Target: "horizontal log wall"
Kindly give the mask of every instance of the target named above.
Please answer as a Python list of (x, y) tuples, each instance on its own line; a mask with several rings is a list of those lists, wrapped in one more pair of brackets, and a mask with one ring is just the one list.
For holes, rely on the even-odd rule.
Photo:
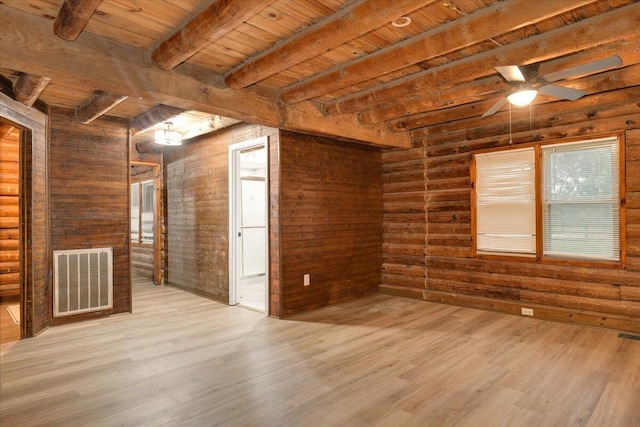
[(384, 292), (421, 299), (425, 285), (426, 275), (425, 263), (426, 247), (425, 183), (424, 176), (425, 167), (424, 148), (422, 143), (416, 143), (412, 149), (388, 151), (382, 154), (383, 166), (383, 231), (383, 255), (381, 288)]
[[(470, 163), (472, 155), (476, 150), (509, 146), (509, 126), (507, 113), (500, 113), (493, 118), (463, 120), (414, 130), (412, 134), (415, 145), (424, 146), (424, 168), (413, 155), (419, 151), (389, 152), (383, 155), (385, 175), (385, 232), (383, 292), (417, 297), (422, 273), (427, 277), (422, 296), (425, 300), (449, 303), (519, 314), (522, 307), (532, 307), (537, 317), (630, 331), (640, 332), (640, 132), (640, 104), (638, 99), (628, 99), (632, 94), (630, 89), (628, 96), (622, 95), (614, 106), (604, 103), (575, 111), (559, 112), (555, 103), (533, 107), (533, 134), (529, 132), (529, 110), (514, 110), (513, 139), (515, 144), (526, 143), (532, 140), (555, 141), (578, 137), (588, 138), (622, 131), (626, 139), (626, 267), (621, 269), (533, 263), (514, 260), (498, 261), (474, 258), (471, 248)], [(421, 235), (413, 226), (422, 222), (418, 196), (422, 185), (426, 186), (426, 209), (427, 231)], [(406, 256), (417, 256), (421, 248), (426, 250), (426, 267)], [(568, 102), (563, 104), (568, 110), (572, 104)]]
[[(113, 313), (130, 312), (132, 307), (130, 278), (129, 187), (128, 123), (122, 120), (101, 118), (87, 125), (81, 124), (76, 120), (72, 110), (52, 109), (50, 115), (51, 131), (49, 153), (49, 201), (51, 250), (79, 249), (109, 247), (113, 249)], [(52, 324), (62, 323), (105, 315), (111, 313), (99, 312), (52, 319)]]
[[(376, 290), (380, 283), (380, 273), (382, 234), (382, 213), (381, 155), (379, 149), (345, 144), (330, 140), (286, 132), (282, 132), (280, 142), (280, 183), (279, 206), (281, 273), (281, 303), (283, 316), (358, 297)], [(303, 286), (304, 274), (310, 274), (310, 286)]]
[(153, 276), (154, 258), (153, 245), (132, 243), (131, 244), (131, 255), (132, 273), (152, 280)]
[(185, 289), (198, 294), (227, 303), (229, 299), (229, 244), (228, 240), (229, 226), (229, 180), (228, 149), (229, 145), (268, 135), (270, 139), (277, 138), (277, 129), (253, 125), (238, 125), (215, 134), (201, 137), (180, 147), (167, 148), (164, 152), (164, 177), (166, 193), (166, 243), (165, 282), (169, 285)]
[(20, 173), (19, 169), (20, 137), (20, 129), (0, 121), (0, 302), (18, 302), (20, 295), (20, 263), (19, 254), (20, 248), (19, 181)]

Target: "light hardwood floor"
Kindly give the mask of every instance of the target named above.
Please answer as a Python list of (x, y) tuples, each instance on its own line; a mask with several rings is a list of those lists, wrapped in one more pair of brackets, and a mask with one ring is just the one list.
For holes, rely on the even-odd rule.
[(640, 341), (618, 338), (615, 332), (380, 295), (303, 314), (288, 320), (272, 319), (250, 310), (224, 305), (168, 287), (158, 287), (137, 279), (134, 289), (134, 313), (99, 320), (51, 328), (38, 337), (0, 348), (0, 425), (5, 426), (483, 426), (640, 426)]
[(15, 323), (12, 319), (7, 310), (7, 306), (15, 304), (0, 304), (0, 345), (12, 343), (18, 341), (20, 338), (20, 325)]

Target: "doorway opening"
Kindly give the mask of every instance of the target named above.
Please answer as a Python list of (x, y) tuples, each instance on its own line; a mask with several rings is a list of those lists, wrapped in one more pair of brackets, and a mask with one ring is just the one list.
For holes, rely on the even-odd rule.
[(229, 221), (230, 227), (229, 276), (230, 297), (228, 302), (232, 305), (239, 305), (268, 314), (268, 186), (268, 149), (267, 136), (232, 145), (229, 149), (230, 193), (230, 216)]
[(131, 252), (131, 265), (132, 275), (141, 276), (152, 280), (154, 284), (159, 285), (163, 284), (162, 251), (162, 224), (161, 191), (162, 186), (160, 168), (157, 163), (132, 162), (130, 171), (131, 175), (130, 182), (130, 230)]
[(21, 141), (25, 133), (21, 128), (0, 117), (0, 343), (4, 344), (17, 341), (22, 338), (23, 309), (22, 302), (22, 272), (23, 264), (21, 255), (22, 251), (22, 218), (20, 206), (22, 202), (21, 182)]

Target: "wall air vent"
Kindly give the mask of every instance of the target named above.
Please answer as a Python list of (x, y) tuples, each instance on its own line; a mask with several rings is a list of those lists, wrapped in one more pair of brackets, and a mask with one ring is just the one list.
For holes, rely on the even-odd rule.
[(113, 260), (111, 248), (100, 248), (96, 249), (68, 250), (54, 251), (54, 317), (59, 317), (107, 309), (111, 309), (113, 305)]

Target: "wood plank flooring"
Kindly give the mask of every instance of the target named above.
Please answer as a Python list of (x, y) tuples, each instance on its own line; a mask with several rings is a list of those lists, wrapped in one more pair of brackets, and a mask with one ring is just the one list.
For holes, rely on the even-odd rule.
[(636, 426), (640, 425), (640, 341), (618, 338), (616, 332), (379, 295), (295, 316), (288, 320), (271, 319), (251, 310), (226, 306), (173, 288), (153, 286), (145, 280), (135, 280), (133, 314), (51, 328), (39, 336), (0, 348), (0, 425), (5, 426)]
[(7, 310), (8, 305), (14, 305), (12, 304), (0, 304), (0, 345), (5, 344), (9, 344), (18, 341), (20, 338), (20, 325), (15, 323), (12, 319)]

